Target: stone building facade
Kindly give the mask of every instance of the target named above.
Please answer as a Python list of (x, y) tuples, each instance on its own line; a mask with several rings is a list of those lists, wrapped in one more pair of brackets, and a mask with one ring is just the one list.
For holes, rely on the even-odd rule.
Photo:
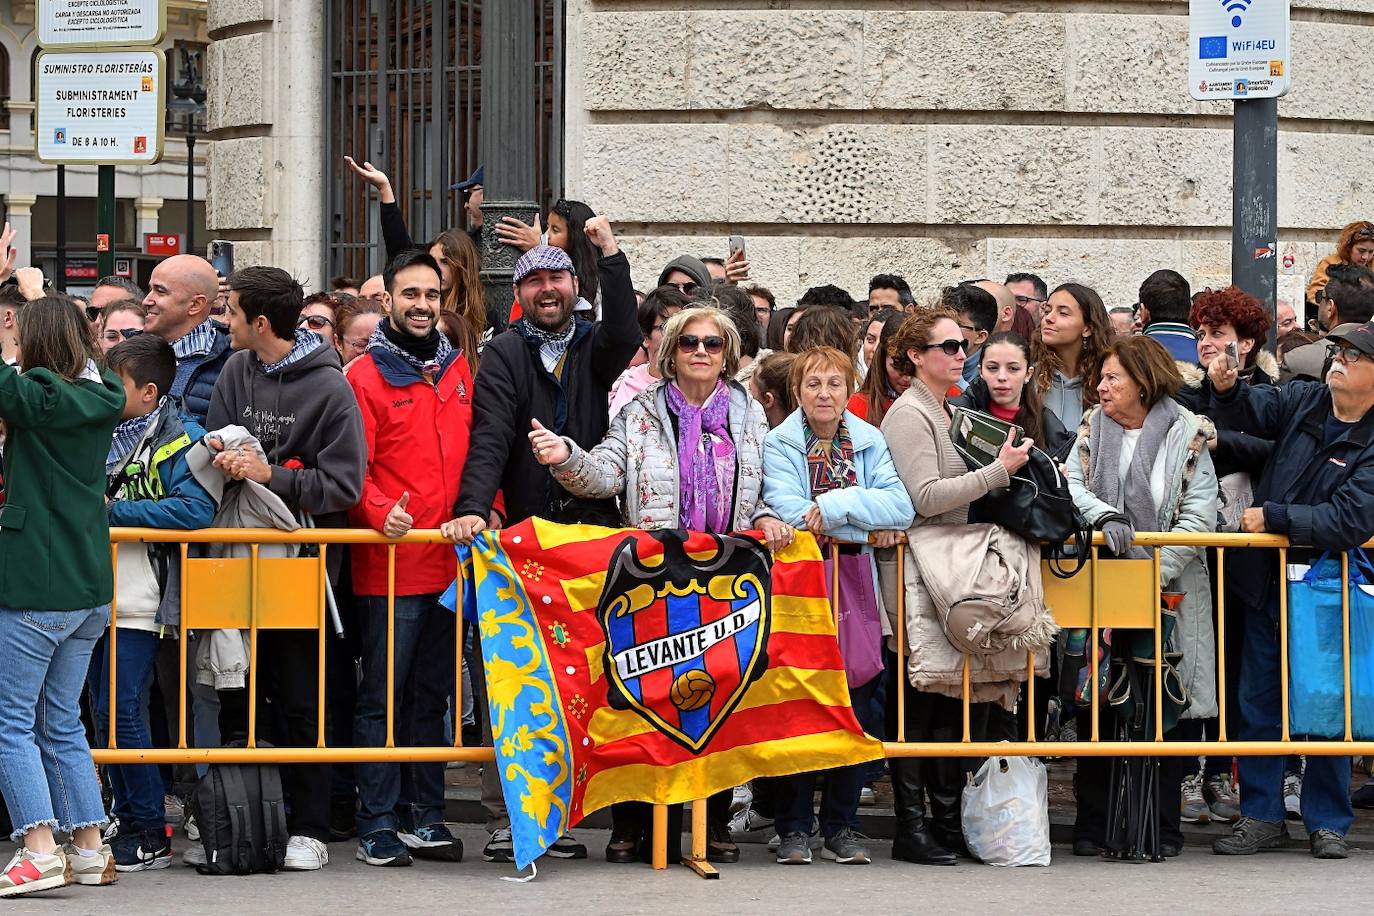
[[(1192, 102), (1187, 90), (1187, 0), (1019, 0), (1003, 3), (769, 0), (566, 0), (565, 195), (586, 201), (621, 227), (641, 289), (653, 282), (657, 267), (678, 253), (725, 255), (728, 234), (744, 234), (755, 276), (786, 302), (811, 285), (835, 282), (862, 298), (872, 273), (897, 271), (927, 295), (952, 280), (1034, 270), (1053, 284), (1072, 279), (1098, 286), (1110, 305), (1130, 305), (1142, 276), (1161, 265), (1178, 269), (1197, 285), (1224, 285), (1230, 274), (1231, 160), (1230, 104)], [(210, 160), (209, 225), (254, 244), (259, 255), (320, 277), (318, 123), (309, 106), (321, 97), (316, 0), (210, 0), (212, 125), (219, 137)], [(1346, 222), (1374, 214), (1374, 116), (1364, 75), (1374, 68), (1374, 0), (1292, 0), (1293, 93), (1280, 103), (1279, 252), (1281, 292), (1292, 294)]]

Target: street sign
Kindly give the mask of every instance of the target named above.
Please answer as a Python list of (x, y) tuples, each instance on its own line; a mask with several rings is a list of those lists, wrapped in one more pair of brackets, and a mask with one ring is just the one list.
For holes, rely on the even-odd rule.
[(176, 234), (159, 234), (150, 233), (144, 235), (144, 249), (147, 254), (163, 256), (172, 256), (180, 253), (180, 236)]
[(47, 164), (150, 164), (160, 159), (165, 118), (165, 58), (159, 49), (111, 51), (40, 52), (36, 65), (37, 158)]
[(1198, 101), (1276, 98), (1287, 94), (1291, 86), (1289, 0), (1190, 0), (1190, 93)]
[(40, 47), (46, 48), (64, 48), (118, 46), (155, 46), (162, 40), (166, 31), (166, 0), (39, 0), (37, 15)]

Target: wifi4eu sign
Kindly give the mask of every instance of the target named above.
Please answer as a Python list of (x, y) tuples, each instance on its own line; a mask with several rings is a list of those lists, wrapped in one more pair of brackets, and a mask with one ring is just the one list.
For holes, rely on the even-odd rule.
[(1190, 91), (1194, 100), (1214, 100), (1281, 97), (1291, 88), (1289, 41), (1289, 0), (1190, 0)]

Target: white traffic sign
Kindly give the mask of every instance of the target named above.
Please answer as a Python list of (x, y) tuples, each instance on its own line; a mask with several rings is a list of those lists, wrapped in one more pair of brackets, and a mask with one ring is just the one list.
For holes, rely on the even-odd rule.
[(159, 44), (166, 32), (166, 0), (38, 0), (38, 18), (39, 45), (43, 48), (121, 46), (150, 46)]
[(161, 155), (165, 114), (165, 58), (159, 49), (111, 51), (40, 52), (36, 66), (37, 154), (40, 161), (52, 164), (146, 164), (156, 162)]
[(1290, 0), (1190, 0), (1190, 93), (1198, 101), (1282, 97), (1291, 89), (1290, 44)]

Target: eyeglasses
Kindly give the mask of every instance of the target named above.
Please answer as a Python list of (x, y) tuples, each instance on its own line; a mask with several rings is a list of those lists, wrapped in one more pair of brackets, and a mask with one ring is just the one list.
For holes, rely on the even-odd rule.
[(1032, 304), (1044, 304), (1046, 300), (1034, 296), (1020, 295), (1014, 297), (1017, 304), (1022, 307), (1025, 307)]
[(708, 354), (715, 355), (722, 353), (726, 342), (723, 337), (714, 335), (707, 336), (689, 335), (681, 335), (678, 340), (678, 350), (683, 353), (693, 353), (697, 351), (699, 346), (703, 346)]
[(1332, 356), (1338, 359), (1345, 364), (1353, 364), (1364, 358), (1371, 356), (1356, 347), (1337, 345), (1332, 344), (1329, 348)]
[(325, 316), (319, 315), (311, 315), (309, 316), (303, 316), (298, 323), (298, 327), (307, 326), (312, 330), (320, 330), (334, 325), (334, 321)]
[(938, 349), (942, 351), (946, 356), (953, 357), (962, 351), (964, 354), (968, 354), (969, 346), (968, 341), (963, 339), (957, 340), (950, 339), (939, 343), (933, 343), (925, 345), (920, 349), (928, 351)]
[(365, 351), (369, 338), (364, 337), (362, 338), (349, 339), (345, 338), (343, 342), (351, 349), (360, 352)]
[(977, 333), (978, 328), (977, 330), (976, 326), (960, 323), (962, 322), (956, 322), (961, 329), (973, 333)]
[(694, 282), (688, 281), (689, 282), (675, 283), (669, 283), (664, 285), (672, 286), (685, 294), (690, 294), (698, 288), (698, 284)]
[(88, 321), (94, 322), (102, 315), (102, 308), (94, 306), (85, 306), (84, 311)]

